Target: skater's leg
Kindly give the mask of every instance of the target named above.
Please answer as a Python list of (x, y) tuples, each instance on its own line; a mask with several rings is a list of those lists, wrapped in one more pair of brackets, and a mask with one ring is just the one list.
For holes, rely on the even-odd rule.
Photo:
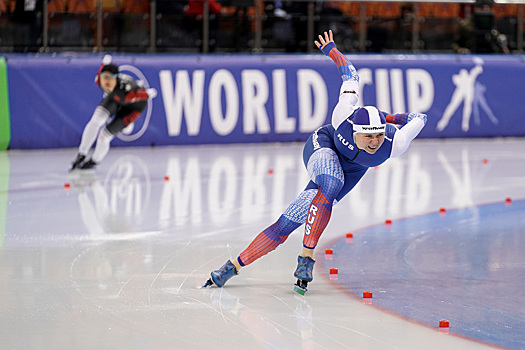
[(101, 131), (97, 141), (96, 146), (91, 160), (96, 163), (100, 163), (106, 156), (109, 151), (110, 147), (110, 142), (114, 139), (114, 135), (109, 132), (106, 127)]
[[(114, 111), (115, 115), (114, 119), (99, 133), (95, 150), (91, 159), (81, 168), (90, 168), (101, 162), (106, 156), (110, 148), (110, 143), (118, 133), (139, 118), (146, 105), (144, 100), (133, 105), (120, 108), (113, 103), (109, 103), (108, 111), (105, 107), (97, 107), (97, 110), (101, 110), (106, 111), (108, 116), (112, 115), (110, 111)], [(94, 140), (90, 142), (92, 144)]]
[(330, 219), (334, 201), (343, 187), (344, 181), (344, 174), (336, 153), (332, 150), (327, 148), (323, 148), (313, 154), (310, 159), (307, 166), (308, 171), (312, 180), (317, 184), (319, 188), (309, 207), (305, 225), (305, 231), (303, 239), (303, 246), (308, 250), (303, 250), (303, 256), (308, 256), (312, 257), (313, 251), (320, 237), (327, 225)]
[(272, 251), (285, 241), (292, 232), (305, 222), (307, 209), (317, 190), (307, 189), (300, 194), (289, 206), (276, 222), (261, 232), (243, 252), (239, 256), (233, 263), (238, 269), (249, 264)]
[(239, 256), (237, 259), (229, 260), (219, 269), (212, 272), (211, 277), (204, 285), (204, 288), (214, 284), (221, 287), (232, 277), (238, 274), (240, 269), (272, 251), (285, 241), (289, 235), (305, 221), (308, 206), (315, 194), (316, 190), (310, 189), (306, 189), (294, 200), (276, 222), (261, 232)]
[(326, 148), (322, 148), (312, 154), (308, 162), (307, 169), (311, 179), (318, 187), (316, 193), (309, 206), (305, 226), (305, 231), (303, 239), (303, 249), (298, 258), (298, 263), (294, 276), (298, 279), (293, 290), (303, 295), (307, 290), (307, 284), (313, 280), (313, 268), (315, 261), (313, 258), (313, 252), (321, 235), (328, 223), (331, 216), (331, 211), (338, 195), (343, 188), (344, 180), (344, 174), (337, 155), (332, 149)]
[(289, 234), (301, 225), (293, 222), (282, 216), (276, 222), (261, 232), (240, 255), (237, 260), (237, 263), (241, 266), (245, 266), (252, 263), (252, 262), (274, 250), (279, 245), (283, 243), (287, 239)]
[(114, 119), (100, 132), (94, 152), (91, 161), (94, 165), (100, 163), (106, 156), (109, 151), (111, 142), (115, 136), (131, 123), (135, 121), (140, 115), (145, 106), (144, 102), (137, 108), (123, 108), (118, 110)]
[(105, 108), (99, 105), (95, 110), (90, 120), (86, 125), (83, 131), (81, 141), (76, 159), (72, 162), (72, 166), (70, 170), (78, 169), (83, 167), (86, 162), (86, 157), (88, 153), (96, 139), (99, 132), (100, 128), (104, 126), (110, 116), (110, 112)]
[(319, 239), (328, 223), (331, 216), (332, 207), (336, 197), (342, 187), (342, 181), (330, 175), (324, 174), (316, 176), (316, 181), (319, 186), (316, 196), (313, 199), (309, 208), (308, 214), (305, 225), (305, 233), (303, 239), (303, 249), (298, 259), (298, 264), (294, 276), (299, 279), (294, 290), (302, 294), (306, 291), (307, 283), (313, 280), (312, 272), (315, 261), (313, 258), (313, 253)]
[(97, 137), (98, 133), (100, 129), (106, 122), (110, 115), (108, 110), (103, 107), (98, 106), (95, 110), (90, 120), (85, 127), (82, 136), (81, 141), (78, 152), (82, 155), (87, 155), (87, 154), (94, 143)]

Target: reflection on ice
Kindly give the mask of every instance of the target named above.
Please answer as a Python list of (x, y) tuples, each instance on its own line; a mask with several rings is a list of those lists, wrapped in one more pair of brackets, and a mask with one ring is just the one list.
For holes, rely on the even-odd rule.
[[(62, 180), (65, 176), (65, 153), (45, 154), (46, 163), (38, 153), (13, 152), (3, 159), (9, 172), (3, 183), (8, 185), (9, 196), (3, 195), (3, 204), (8, 200), (5, 237), (16, 235), (19, 241), (37, 231), (55, 237), (91, 235), (113, 232), (178, 232), (182, 229), (189, 235), (219, 231), (233, 222), (239, 227), (256, 226), (258, 230), (277, 218), (309, 181), (301, 158), (302, 144), (270, 145), (236, 145), (196, 147), (117, 149), (106, 164), (90, 175), (78, 175), (78, 179), (72, 179), (73, 189), (68, 193), (64, 193)], [(516, 149), (517, 153), (524, 146), (518, 141), (473, 141), (469, 143), (434, 141), (417, 141), (407, 153), (367, 172), (355, 189), (335, 207), (333, 219), (337, 226), (346, 221), (345, 231), (375, 222), (435, 211), (442, 207), (449, 209), (467, 207), (474, 204), (500, 200), (510, 195), (514, 198), (525, 197), (525, 187), (521, 186), (522, 172), (518, 167), (509, 167), (501, 172), (505, 159), (499, 155), (508, 149)], [(58, 227), (54, 224), (59, 216), (64, 220)], [(57, 166), (64, 163), (64, 171), (57, 173)], [(24, 170), (34, 167), (36, 173)], [(33, 220), (20, 220), (28, 216)], [(492, 157), (488, 149), (495, 153)]]

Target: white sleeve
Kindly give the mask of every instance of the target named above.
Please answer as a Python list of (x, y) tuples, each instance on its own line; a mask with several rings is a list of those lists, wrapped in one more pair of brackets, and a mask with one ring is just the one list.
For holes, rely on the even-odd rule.
[(408, 148), (411, 142), (420, 132), (425, 125), (425, 122), (420, 118), (414, 118), (408, 123), (395, 133), (392, 148), (391, 154), (391, 158), (395, 158), (405, 152)]
[(333, 127), (337, 129), (341, 123), (345, 120), (357, 109), (356, 105), (358, 101), (358, 94), (359, 86), (358, 82), (352, 80), (348, 80), (343, 82), (341, 86), (339, 100), (332, 113), (332, 117), (331, 122)]

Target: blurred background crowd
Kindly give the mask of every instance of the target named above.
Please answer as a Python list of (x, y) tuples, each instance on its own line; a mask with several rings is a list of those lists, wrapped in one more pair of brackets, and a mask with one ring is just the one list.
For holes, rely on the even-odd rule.
[(313, 41), (318, 33), (330, 29), (334, 32), (335, 41), (342, 52), (409, 53), (523, 53), (523, 4), (495, 3), (491, 0), (461, 3), (445, 2), (399, 2), (247, 0), (0, 0), (0, 52), (104, 52), (166, 52), (189, 53), (207, 52), (278, 53), (296, 53), (316, 51)]

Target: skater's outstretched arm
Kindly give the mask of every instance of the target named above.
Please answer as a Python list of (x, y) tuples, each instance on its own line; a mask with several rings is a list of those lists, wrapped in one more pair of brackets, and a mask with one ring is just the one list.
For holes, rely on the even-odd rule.
[(427, 119), (427, 115), (419, 113), (411, 112), (409, 113), (387, 114), (385, 112), (385, 117), (387, 122), (392, 124), (396, 124), (401, 126), (405, 126), (407, 124), (415, 118), (417, 118), (422, 119), (425, 124), (426, 124)]
[(359, 89), (359, 76), (354, 66), (337, 48), (333, 39), (333, 34), (331, 30), (324, 33), (324, 37), (319, 34), (319, 41), (315, 41), (316, 46), (326, 55), (330, 57), (335, 63), (343, 81), (340, 90), (339, 100), (332, 114), (332, 118), (331, 122), (333, 127), (337, 129), (341, 123), (349, 117), (357, 107), (354, 106), (358, 103)]
[(403, 127), (395, 133), (392, 147), (391, 158), (396, 157), (405, 152), (408, 148), (412, 140), (418, 135), (425, 125), (427, 121), (427, 116), (426, 114), (410, 112), (412, 113), (402, 113), (393, 115), (391, 114), (386, 115), (386, 122), (399, 125)]
[(328, 32), (324, 32), (324, 37), (321, 35), (319, 35), (319, 41), (314, 42), (319, 49), (327, 56), (328, 56), (333, 60), (337, 67), (341, 75), (343, 81), (353, 81), (357, 83), (359, 82), (359, 77), (355, 68), (348, 58), (345, 57), (337, 48), (333, 38), (333, 34), (331, 30)]

